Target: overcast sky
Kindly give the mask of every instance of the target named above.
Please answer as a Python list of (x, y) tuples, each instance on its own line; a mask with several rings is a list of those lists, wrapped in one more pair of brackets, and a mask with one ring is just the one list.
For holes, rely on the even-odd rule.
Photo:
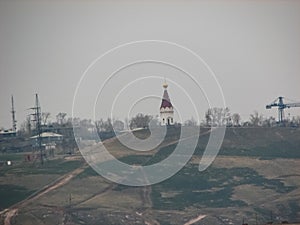
[[(89, 65), (97, 58), (114, 47), (130, 42), (142, 40), (161, 40), (179, 44), (198, 54), (213, 71), (223, 91), (226, 104), (233, 112), (239, 112), (245, 120), (255, 109), (267, 116), (277, 116), (276, 109), (266, 110), (264, 106), (280, 95), (296, 101), (300, 101), (300, 43), (300, 2), (296, 1), (215, 1), (138, 1), (45, 1), (8, 1), (0, 0), (0, 77), (1, 81), (0, 110), (0, 127), (11, 128), (10, 95), (14, 95), (19, 125), (31, 111), (26, 110), (34, 105), (34, 93), (39, 93), (42, 110), (51, 113), (53, 121), (57, 112), (66, 112), (71, 117), (73, 99), (77, 85)], [(211, 99), (215, 98), (208, 92), (216, 87), (209, 81), (209, 74), (201, 64), (198, 69), (192, 57), (173, 46), (162, 46), (158, 45), (136, 46), (120, 49), (121, 58), (113, 54), (97, 64), (95, 70), (88, 74), (86, 82), (79, 88), (81, 96), (75, 108), (80, 109), (76, 116), (91, 117), (93, 109), (85, 105), (84, 97), (91, 104), (96, 102), (96, 118), (104, 117), (111, 111), (110, 102), (117, 100), (113, 116), (123, 120), (128, 113), (133, 115), (138, 112), (159, 114), (160, 97), (163, 93), (162, 84), (165, 76), (169, 84), (169, 93), (171, 100), (185, 119), (192, 115), (193, 107), (189, 100), (198, 105), (199, 116), (204, 118), (204, 112), (209, 105), (203, 91), (209, 94)], [(117, 74), (99, 95), (99, 91), (104, 82), (113, 71), (108, 69), (115, 69), (138, 58), (168, 59), (177, 66), (191, 68), (193, 75), (203, 88), (202, 94), (186, 75), (170, 66), (153, 64), (133, 65)], [(300, 108), (286, 111), (292, 115), (300, 115)], [(190, 95), (187, 99), (184, 93)]]

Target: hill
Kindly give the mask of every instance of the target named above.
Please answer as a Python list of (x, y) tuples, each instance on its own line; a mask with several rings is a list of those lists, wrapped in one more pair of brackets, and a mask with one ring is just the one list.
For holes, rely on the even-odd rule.
[[(300, 220), (300, 128), (227, 128), (224, 140), (220, 152), (213, 164), (206, 171), (198, 172), (198, 164), (204, 150), (209, 137), (209, 128), (202, 129), (194, 155), (184, 168), (171, 178), (154, 185), (142, 187), (130, 187), (113, 183), (101, 177), (89, 167), (85, 168), (81, 157), (77, 156), (61, 158), (46, 162), (44, 166), (30, 165), (22, 161), (22, 156), (15, 157), (14, 165), (8, 168), (1, 166), (0, 177), (0, 207), (5, 208), (41, 190), (51, 189), (36, 197), (33, 202), (29, 200), (18, 207), (18, 213), (9, 220), (14, 224), (107, 224), (241, 224), (243, 219), (249, 224), (264, 224), (273, 220), (274, 224), (283, 221), (295, 222)], [(149, 165), (168, 157), (173, 151), (180, 136), (180, 128), (173, 127), (168, 129), (167, 135), (163, 142), (152, 151), (144, 152), (137, 152), (125, 147), (116, 137), (103, 142), (108, 150), (120, 160), (130, 164)], [(51, 184), (55, 184), (79, 167), (83, 168), (65, 183), (52, 188)], [(150, 135), (148, 130), (135, 131), (135, 136), (144, 139)], [(2, 215), (2, 222), (6, 218), (7, 210)], [(15, 196), (4, 201), (5, 196)], [(192, 128), (189, 135), (193, 134)], [(187, 138), (185, 144), (189, 144)]]

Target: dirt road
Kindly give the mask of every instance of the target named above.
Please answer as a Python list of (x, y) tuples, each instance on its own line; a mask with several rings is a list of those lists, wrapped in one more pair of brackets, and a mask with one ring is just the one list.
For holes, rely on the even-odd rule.
[(69, 173), (64, 175), (53, 182), (45, 186), (41, 189), (22, 201), (1, 212), (0, 211), (0, 216), (1, 214), (5, 214), (5, 216), (4, 225), (11, 225), (11, 220), (17, 213), (19, 209), (25, 206), (31, 202), (39, 198), (49, 192), (68, 183), (71, 179), (75, 177), (79, 174), (84, 171), (85, 167), (86, 169), (87, 167), (86, 163), (85, 165), (81, 167), (76, 169)]
[(192, 219), (184, 224), (185, 225), (191, 225), (201, 220), (207, 216), (205, 215), (200, 215), (196, 218)]

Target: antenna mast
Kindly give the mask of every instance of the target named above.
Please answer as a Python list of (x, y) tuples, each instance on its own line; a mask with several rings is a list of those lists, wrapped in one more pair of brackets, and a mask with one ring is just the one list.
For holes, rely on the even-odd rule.
[(17, 129), (16, 118), (16, 112), (14, 108), (14, 99), (12, 94), (11, 98), (12, 108), (11, 107), (12, 119), (12, 129), (15, 133)]

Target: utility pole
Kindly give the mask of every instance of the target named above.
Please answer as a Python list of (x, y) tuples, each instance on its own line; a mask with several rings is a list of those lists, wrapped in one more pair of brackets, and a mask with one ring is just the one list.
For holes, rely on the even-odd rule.
[(11, 110), (12, 116), (12, 129), (15, 133), (17, 129), (16, 118), (16, 112), (14, 106), (14, 99), (12, 94), (11, 98), (11, 102), (12, 106)]
[(35, 121), (37, 134), (38, 147), (40, 151), (40, 157), (42, 166), (44, 162), (44, 156), (42, 147), (41, 130), (41, 108), (39, 103), (38, 94), (35, 94), (35, 107), (31, 108), (35, 112), (32, 114), (30, 114), (34, 116), (33, 122), (34, 121)]

